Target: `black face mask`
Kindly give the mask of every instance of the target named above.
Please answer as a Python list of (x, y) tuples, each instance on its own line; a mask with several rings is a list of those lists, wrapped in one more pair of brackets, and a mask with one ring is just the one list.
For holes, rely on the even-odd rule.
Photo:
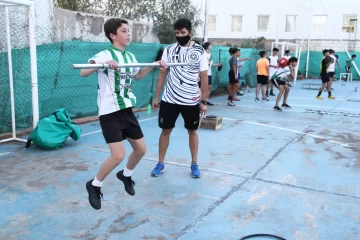
[(189, 35), (180, 37), (176, 36), (176, 38), (179, 44), (182, 46), (186, 45), (189, 41), (191, 37), (192, 36)]

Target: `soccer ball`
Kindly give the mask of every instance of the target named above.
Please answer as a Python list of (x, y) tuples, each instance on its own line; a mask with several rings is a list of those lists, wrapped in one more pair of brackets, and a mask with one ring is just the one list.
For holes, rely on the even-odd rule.
[(284, 58), (281, 58), (279, 62), (279, 65), (282, 67), (286, 67), (288, 64), (288, 59)]

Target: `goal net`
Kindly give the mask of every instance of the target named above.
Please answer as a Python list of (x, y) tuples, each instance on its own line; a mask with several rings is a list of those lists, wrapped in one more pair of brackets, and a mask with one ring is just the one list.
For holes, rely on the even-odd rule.
[(298, 58), (298, 62), (297, 66), (295, 70), (295, 74), (294, 78), (292, 82), (295, 84), (297, 79), (299, 64), (300, 64), (299, 45), (299, 44), (292, 43), (288, 42), (273, 42), (272, 44), (271, 51), (271, 55), (273, 52), (273, 48), (278, 48), (279, 50), (279, 59), (284, 57), (287, 55), (291, 57), (296, 57)]
[(26, 140), (21, 138), (22, 132), (30, 127), (36, 126), (39, 117), (38, 110), (37, 83), (36, 49), (35, 34), (35, 18), (33, 1), (23, 0), (0, 0), (0, 36), (0, 72), (0, 142), (15, 141), (26, 142)]

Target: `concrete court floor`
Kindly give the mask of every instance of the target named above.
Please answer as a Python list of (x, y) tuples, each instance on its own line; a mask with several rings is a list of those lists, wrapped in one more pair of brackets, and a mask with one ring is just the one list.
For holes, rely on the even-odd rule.
[[(226, 95), (210, 99), (217, 105), (209, 107), (208, 113), (224, 117), (223, 128), (217, 131), (200, 129), (199, 134), (200, 139), (199, 162), (202, 172), (201, 179), (191, 179), (190, 174), (190, 154), (181, 116), (173, 132), (166, 159), (165, 173), (155, 179), (149, 175), (157, 160), (159, 130), (155, 111), (150, 118), (143, 113), (138, 113), (146, 139), (148, 151), (134, 172), (136, 196), (128, 196), (113, 172), (108, 176), (102, 189), (104, 196), (101, 211), (92, 210), (88, 202), (84, 183), (95, 176), (101, 162), (108, 156), (109, 151), (103, 139), (98, 121), (81, 125), (83, 132), (81, 139), (76, 142), (69, 140), (64, 148), (54, 151), (44, 151), (33, 147), (25, 149), (24, 144), (16, 143), (1, 144), (0, 149), (0, 207), (1, 211), (0, 226), (0, 239), (126, 239), (157, 240), (174, 239), (199, 240), (218, 239), (235, 240), (249, 234), (262, 233), (274, 234), (287, 239), (307, 240), (318, 239), (335, 240), (360, 239), (360, 139), (360, 102), (347, 101), (353, 99), (360, 99), (360, 91), (354, 91), (360, 82), (343, 83), (335, 82), (333, 94), (336, 100), (328, 100), (323, 92), (324, 100), (315, 100), (317, 90), (301, 89), (302, 82), (319, 82), (319, 80), (299, 81), (291, 90), (288, 103), (293, 108), (279, 112), (272, 111), (275, 97), (268, 103), (254, 102), (254, 88), (240, 99), (236, 107), (226, 106)], [(320, 114), (313, 111), (306, 114), (306, 110), (322, 110), (329, 114)], [(130, 148), (126, 142), (127, 154)], [(124, 166), (125, 160), (117, 170)]]

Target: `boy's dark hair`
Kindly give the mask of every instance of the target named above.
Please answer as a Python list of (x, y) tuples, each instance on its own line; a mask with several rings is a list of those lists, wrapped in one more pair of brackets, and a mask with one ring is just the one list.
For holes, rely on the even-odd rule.
[(286, 54), (290, 53), (290, 50), (286, 50), (285, 53)]
[(232, 48), (231, 51), (231, 55), (232, 55), (238, 52), (240, 50), (237, 48)]
[(186, 28), (189, 32), (192, 30), (192, 26), (191, 22), (188, 19), (184, 18), (180, 18), (182, 19), (178, 19), (174, 24), (174, 29), (176, 30), (180, 30), (184, 28)]
[(277, 48), (273, 48), (273, 52), (276, 51), (280, 52), (279, 51), (279, 49)]
[(232, 55), (232, 51), (233, 47), (229, 48), (229, 54)]
[(116, 35), (117, 31), (118, 28), (122, 26), (122, 24), (127, 24), (128, 26), (128, 21), (124, 19), (118, 18), (111, 18), (107, 20), (104, 25), (104, 30), (106, 37), (111, 41), (109, 42), (113, 43), (112, 39), (110, 38), (110, 34), (112, 33)]
[(330, 51), (328, 49), (324, 49), (322, 52), (323, 52), (323, 56), (324, 55), (328, 52)]
[(332, 49), (329, 49), (329, 53), (332, 54), (336, 52)]
[(260, 57), (262, 58), (266, 55), (266, 51), (260, 51), (259, 54)]
[(292, 58), (289, 58), (288, 63), (289, 64), (293, 62), (298, 62), (298, 58), (294, 57), (290, 57)]
[(207, 50), (211, 44), (210, 42), (205, 42), (203, 46), (204, 49)]
[(354, 53), (352, 56), (352, 58), (356, 58), (357, 57)]

